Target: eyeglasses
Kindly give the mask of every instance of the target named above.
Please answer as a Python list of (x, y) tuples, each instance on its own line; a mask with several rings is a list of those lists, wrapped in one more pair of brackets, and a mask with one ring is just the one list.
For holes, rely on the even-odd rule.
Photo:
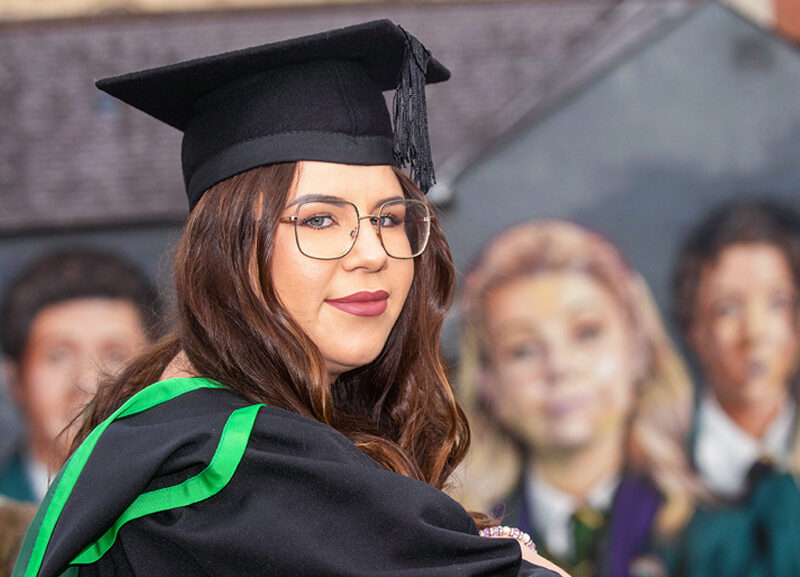
[(374, 226), (383, 248), (390, 257), (401, 259), (415, 258), (426, 249), (430, 233), (431, 214), (428, 205), (423, 201), (407, 199), (389, 201), (379, 206), (378, 214), (360, 215), (355, 204), (345, 201), (306, 201), (298, 204), (295, 215), (280, 218), (280, 223), (293, 223), (297, 245), (301, 253), (311, 258), (327, 260), (341, 258), (348, 254), (354, 245), (359, 232), (361, 220), (366, 219)]

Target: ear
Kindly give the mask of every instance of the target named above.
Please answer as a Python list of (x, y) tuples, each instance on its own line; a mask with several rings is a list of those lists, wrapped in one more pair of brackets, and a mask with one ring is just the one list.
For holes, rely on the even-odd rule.
[(631, 349), (632, 353), (630, 361), (631, 361), (632, 371), (634, 383), (641, 383), (645, 378), (652, 363), (651, 357), (654, 354), (644, 336), (640, 334), (635, 336), (636, 341)]
[(8, 358), (4, 358), (0, 363), (2, 370), (2, 378), (9, 396), (13, 399), (18, 406), (22, 406), (23, 402), (23, 395), (22, 386), (20, 380), (20, 372), (19, 363)]
[(696, 319), (693, 319), (691, 324), (687, 331), (686, 337), (689, 344), (698, 358), (704, 358), (704, 352), (705, 348), (704, 344), (706, 339), (706, 332), (703, 328), (704, 325)]
[(483, 366), (480, 370), (477, 381), (478, 392), (478, 398), (482, 400), (488, 410), (493, 411), (495, 406), (498, 393), (496, 389), (494, 374), (491, 368), (487, 366)]

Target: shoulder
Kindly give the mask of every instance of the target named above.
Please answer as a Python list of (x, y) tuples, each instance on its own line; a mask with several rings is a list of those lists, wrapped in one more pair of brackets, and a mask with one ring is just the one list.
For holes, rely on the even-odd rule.
[[(176, 379), (157, 383), (133, 397), (111, 418), (93, 432), (71, 458), (67, 466), (74, 471), (75, 487), (70, 502), (82, 507), (81, 495), (93, 500), (98, 492), (108, 499), (107, 510), (112, 511), (144, 492), (174, 486), (222, 463), (245, 463), (239, 470), (244, 476), (255, 467), (261, 475), (266, 467), (283, 468), (287, 459), (305, 464), (310, 461), (335, 461), (378, 466), (345, 437), (325, 424), (279, 408), (255, 404), (215, 382), (202, 379)], [(114, 481), (114, 491), (105, 490), (110, 480)]]
[(649, 510), (657, 509), (663, 501), (663, 495), (650, 477), (640, 474), (627, 472), (622, 476), (616, 491), (615, 498), (616, 502), (630, 502), (634, 503), (639, 507), (645, 507)]
[[(176, 522), (170, 515), (186, 518), (220, 507), (219, 514), (207, 518), (246, 517), (245, 526), (258, 524), (266, 511), (277, 510), (281, 495), (289, 496), (316, 477), (336, 476), (335, 466), (320, 467), (323, 461), (361, 470), (377, 466), (342, 435), (321, 423), (280, 409), (251, 403), (223, 387), (191, 383), (169, 383), (162, 381), (132, 397), (118, 412), (92, 432), (61, 471), (45, 501), (42, 528), (48, 517), (59, 521), (42, 532), (46, 550), (43, 567), (64, 567), (89, 543), (82, 537), (110, 531), (109, 544), (116, 542), (116, 526), (140, 526), (168, 518), (167, 526)], [(241, 495), (258, 506), (237, 507)], [(99, 541), (94, 546), (101, 555), (109, 549)]]
[[(373, 468), (379, 466), (338, 431), (318, 421), (275, 407), (257, 404), (212, 381), (187, 379), (158, 382), (132, 398), (135, 410), (124, 410), (92, 433), (96, 438), (89, 437), (72, 458), (70, 466), (78, 472), (71, 501), (78, 507), (84, 506), (82, 496), (92, 499), (93, 494), (100, 492), (109, 511), (116, 510), (143, 492), (173, 486), (197, 475), (216, 461), (227, 462), (234, 456), (239, 466), (235, 476), (254, 479), (263, 476), (267, 469), (285, 470), (288, 462), (306, 467), (313, 463), (342, 463)], [(110, 479), (114, 482), (114, 491), (104, 490)]]
[(663, 496), (648, 477), (628, 473), (623, 475), (617, 488), (610, 513), (611, 531), (611, 539), (618, 542), (639, 545), (648, 540), (653, 532), (659, 510), (663, 502)]
[(21, 451), (17, 451), (7, 455), (5, 459), (0, 463), (0, 495), (25, 502), (32, 502), (36, 500), (21, 455)]
[(325, 460), (346, 458), (359, 460), (365, 464), (377, 466), (375, 462), (360, 451), (350, 440), (333, 428), (319, 421), (280, 408), (267, 405), (257, 405), (226, 388), (211, 387), (191, 390), (141, 412), (115, 420), (103, 434), (96, 450), (102, 446), (113, 447), (131, 443), (147, 452), (159, 452), (173, 460), (186, 453), (196, 452), (209, 455), (218, 444), (226, 427), (234, 427), (235, 416), (246, 411), (251, 414), (251, 422), (247, 426), (248, 450), (317, 458)]
[(517, 481), (509, 493), (493, 506), (492, 511), (492, 515), (503, 519), (503, 523), (507, 525), (518, 526), (523, 526), (526, 530), (530, 528), (530, 519), (525, 518), (528, 513), (526, 503), (525, 479), (524, 474), (519, 476)]

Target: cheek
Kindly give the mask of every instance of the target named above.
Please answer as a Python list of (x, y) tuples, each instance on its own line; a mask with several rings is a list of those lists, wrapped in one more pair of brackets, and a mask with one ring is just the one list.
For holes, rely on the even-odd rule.
[(737, 350), (739, 340), (739, 328), (734, 321), (722, 319), (702, 319), (696, 319), (696, 325), (691, 334), (691, 344), (696, 353), (704, 371), (714, 380), (718, 380), (728, 373), (737, 371), (736, 367), (740, 363), (742, 356)]
[(727, 351), (735, 347), (740, 340), (741, 327), (737, 321), (730, 319), (712, 320), (709, 324), (709, 329), (707, 335), (710, 350), (717, 353)]
[(537, 409), (543, 398), (546, 385), (531, 377), (526, 378), (513, 371), (503, 371), (502, 369), (497, 371), (496, 376), (492, 381), (494, 383), (492, 397), (497, 408), (505, 415), (512, 415), (516, 413), (526, 413)]
[(40, 431), (46, 436), (54, 437), (63, 428), (71, 415), (72, 404), (73, 381), (63, 369), (55, 370), (45, 365), (32, 367), (24, 375), (24, 398), (25, 411), (31, 426)]
[(285, 236), (276, 238), (270, 270), (272, 285), (284, 308), (297, 323), (305, 327), (313, 320), (324, 300), (325, 291), (329, 283), (335, 261), (314, 260), (304, 256), (297, 250), (293, 237), (289, 240)]
[(541, 418), (547, 385), (535, 377), (522, 375), (519, 371), (501, 364), (487, 377), (483, 386), (486, 400), (495, 419), (510, 430), (514, 431), (522, 438), (535, 444), (537, 439), (543, 434), (540, 429), (545, 420)]
[(785, 320), (778, 324), (772, 334), (771, 345), (777, 370), (787, 374), (779, 376), (784, 378), (789, 376), (788, 373), (795, 369), (798, 363), (798, 356), (800, 356), (800, 341), (798, 337), (797, 327), (793, 322)]
[(623, 376), (627, 373), (627, 364), (623, 358), (617, 355), (612, 355), (609, 354), (600, 356), (592, 365), (592, 369), (590, 375), (592, 379), (602, 385), (607, 386), (613, 381)]
[(635, 387), (635, 366), (631, 359), (626, 356), (611, 354), (600, 357), (593, 365), (593, 369), (590, 377), (596, 393), (598, 407), (603, 407), (615, 416), (627, 413), (631, 408), (633, 403)]
[[(397, 293), (403, 297), (397, 300), (401, 310), (407, 299), (414, 279), (415, 265), (413, 259), (397, 261), (398, 269), (395, 273), (395, 277), (397, 278)], [(399, 309), (395, 318), (395, 321), (398, 315), (399, 317)]]
[(42, 361), (34, 361), (26, 366), (23, 375), (27, 404), (34, 409), (44, 410), (49, 407), (57, 406), (68, 393), (73, 385), (73, 379), (69, 376), (74, 372), (73, 367), (62, 363), (56, 366)]
[(776, 348), (790, 350), (796, 348), (798, 344), (798, 328), (796, 323), (793, 319), (786, 316), (782, 316), (774, 319), (771, 324), (769, 333), (771, 342)]

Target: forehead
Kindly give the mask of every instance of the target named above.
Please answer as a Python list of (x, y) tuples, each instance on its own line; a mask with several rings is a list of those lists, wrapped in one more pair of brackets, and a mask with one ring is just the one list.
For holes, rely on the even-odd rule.
[(299, 162), (294, 184), (287, 199), (288, 204), (307, 195), (324, 195), (335, 196), (357, 204), (387, 197), (404, 196), (403, 190), (393, 168), (388, 165), (363, 166), (313, 161)]
[(731, 245), (722, 250), (717, 258), (704, 267), (701, 276), (701, 287), (713, 290), (726, 288), (746, 290), (756, 290), (765, 286), (785, 286), (794, 287), (794, 280), (787, 256), (780, 248), (772, 244), (762, 243), (741, 243)]
[(32, 321), (28, 336), (29, 341), (40, 339), (73, 337), (81, 339), (95, 338), (113, 334), (133, 334), (137, 336), (144, 333), (144, 323), (139, 310), (133, 302), (123, 299), (96, 297), (89, 297), (62, 301), (48, 305), (37, 312)]
[(532, 322), (567, 320), (573, 316), (585, 313), (616, 314), (623, 318), (624, 313), (615, 295), (603, 284), (588, 274), (575, 271), (556, 271), (524, 276), (503, 284), (488, 294), (486, 300), (486, 315), (489, 326), (506, 325), (513, 322)]

